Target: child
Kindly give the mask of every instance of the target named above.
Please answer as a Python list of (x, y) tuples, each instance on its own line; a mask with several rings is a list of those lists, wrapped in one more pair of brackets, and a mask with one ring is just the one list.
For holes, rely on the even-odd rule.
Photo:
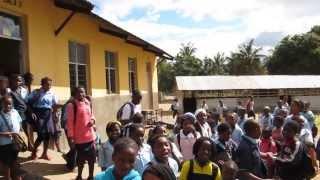
[(264, 129), (270, 127), (270, 128), (273, 127), (273, 116), (270, 112), (271, 110), (269, 106), (265, 106), (263, 112), (262, 116), (260, 118), (259, 123), (261, 128)]
[(200, 136), (199, 132), (195, 131), (194, 123), (196, 119), (195, 116), (191, 113), (187, 113), (183, 115), (182, 120), (182, 130), (180, 130), (180, 133), (176, 135), (175, 142), (175, 143), (180, 150), (182, 155), (183, 155), (183, 160), (188, 160), (193, 159), (193, 155), (192, 150), (193, 145)]
[(195, 113), (196, 118), (197, 120), (195, 124), (195, 127), (197, 131), (201, 134), (201, 137), (206, 137), (211, 138), (212, 136), (212, 132), (210, 127), (208, 123), (207, 122), (207, 114), (206, 110), (202, 109), (198, 109)]
[(210, 161), (210, 160), (214, 146), (213, 142), (208, 138), (206, 137), (200, 137), (195, 143), (193, 147), (193, 153), (195, 157), (194, 159), (185, 162), (182, 167), (180, 176), (180, 180), (222, 180), (222, 179), (219, 167), (214, 163)]
[(284, 122), (284, 118), (280, 116), (275, 116), (273, 121), (274, 127), (272, 131), (272, 136), (273, 140), (277, 143), (278, 148), (281, 143), (283, 139), (282, 131)]
[(282, 179), (295, 180), (299, 180), (306, 179), (312, 177), (312, 173), (314, 175), (314, 169), (311, 160), (307, 154), (307, 150), (303, 143), (300, 142), (296, 137), (299, 132), (299, 124), (294, 121), (288, 121), (284, 126), (283, 130), (284, 142), (282, 146), (280, 151), (277, 156), (273, 158), (276, 164), (276, 171), (278, 176)]
[(106, 132), (109, 139), (104, 143), (101, 145), (98, 151), (98, 164), (102, 171), (106, 170), (107, 168), (113, 164), (112, 160), (113, 146), (116, 141), (120, 138), (121, 132), (121, 126), (120, 122), (116, 121), (111, 121), (113, 122), (109, 122), (106, 127)]
[(270, 158), (268, 157), (271, 155), (276, 155), (277, 151), (277, 147), (275, 142), (274, 141), (271, 136), (272, 133), (271, 128), (267, 128), (262, 131), (262, 136), (260, 140), (259, 146), (260, 154), (267, 167), (267, 173), (269, 178), (272, 178), (274, 173), (274, 164)]
[(230, 160), (225, 162), (224, 162), (222, 166), (221, 171), (223, 179), (224, 180), (235, 180), (238, 172), (239, 170), (238, 166), (237, 165), (234, 161)]
[(112, 159), (114, 163), (114, 166), (109, 167), (107, 170), (99, 173), (95, 176), (95, 180), (116, 180), (120, 179), (125, 180), (141, 180), (141, 177), (138, 172), (133, 169), (134, 167), (135, 161), (136, 155), (137, 157), (138, 147), (137, 145), (132, 139), (125, 137), (118, 140), (117, 141), (114, 145), (114, 150), (112, 155)]
[(235, 142), (230, 138), (231, 136), (231, 129), (229, 125), (225, 123), (221, 123), (218, 127), (217, 129), (218, 131), (218, 138), (215, 142), (217, 155), (215, 161), (216, 163), (217, 161), (220, 167), (223, 166), (221, 165), (223, 164), (218, 162), (221, 161), (225, 162), (226, 161), (232, 160), (235, 154), (237, 146)]
[(4, 175), (5, 179), (20, 179), (17, 174), (17, 161), (18, 153), (19, 153), (14, 147), (12, 139), (12, 135), (16, 134), (20, 132), (20, 124), (22, 121), (17, 111), (13, 109), (13, 101), (11, 97), (7, 95), (2, 97), (1, 101), (2, 107), (0, 119), (0, 163), (4, 166), (4, 170), (5, 174)]
[[(154, 129), (149, 131), (149, 133), (148, 144), (151, 145), (151, 141), (153, 137), (162, 135), (167, 137), (166, 130), (165, 126), (163, 125), (157, 125)], [(169, 138), (170, 147), (171, 145), (171, 150), (170, 157), (172, 157), (178, 163), (179, 167), (183, 160), (183, 157), (181, 153), (177, 147), (175, 143), (171, 142)]]
[(240, 169), (242, 170), (250, 173), (250, 176), (255, 177), (263, 178), (266, 177), (266, 169), (263, 162), (262, 161), (259, 150), (258, 145), (258, 140), (261, 134), (261, 132), (259, 124), (253, 120), (247, 120), (244, 125), (244, 129), (245, 133), (242, 138), (237, 150), (236, 153), (235, 161)]
[(95, 144), (96, 136), (94, 130), (94, 117), (90, 106), (90, 102), (87, 100), (85, 90), (83, 87), (76, 87), (74, 91), (75, 95), (75, 100), (67, 105), (67, 128), (68, 136), (73, 147), (74, 146), (77, 153), (77, 157), (78, 175), (76, 180), (82, 179), (82, 173), (84, 165), (87, 160), (89, 167), (89, 180), (93, 179), (94, 169), (94, 165), (96, 158), (96, 149)]
[(157, 135), (152, 138), (150, 142), (151, 144), (152, 150), (154, 157), (154, 159), (148, 164), (157, 164), (159, 163), (168, 165), (171, 169), (177, 178), (178, 174), (179, 168), (178, 164), (174, 159), (170, 157), (171, 151), (171, 147), (170, 142), (165, 135)]
[(132, 124), (130, 127), (129, 132), (130, 138), (132, 138), (138, 145), (138, 153), (136, 157), (135, 166), (134, 164), (134, 169), (139, 172), (140, 175), (142, 175), (143, 171), (144, 170), (146, 165), (153, 159), (153, 156), (151, 148), (148, 144), (144, 143), (144, 139), (145, 131), (144, 126), (141, 124)]
[(237, 115), (238, 115), (237, 123), (242, 130), (244, 130), (243, 125), (244, 127), (244, 123), (247, 121), (246, 114), (246, 110), (245, 108), (242, 108), (238, 109)]
[(169, 166), (164, 164), (158, 163), (156, 164), (152, 164), (146, 168), (146, 169), (143, 174), (143, 180), (175, 180), (177, 179), (175, 175), (173, 173)]

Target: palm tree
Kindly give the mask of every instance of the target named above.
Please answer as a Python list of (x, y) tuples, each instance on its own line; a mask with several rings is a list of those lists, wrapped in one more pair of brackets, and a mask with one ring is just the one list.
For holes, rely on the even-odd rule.
[(239, 46), (239, 48), (238, 52), (234, 52), (230, 54), (232, 55), (228, 58), (229, 62), (229, 69), (231, 74), (241, 75), (260, 74), (264, 74), (266, 71), (264, 66), (261, 62), (262, 58), (266, 56), (263, 55), (258, 53), (263, 49), (260, 47), (254, 47), (254, 39), (251, 39), (247, 44), (245, 43)]

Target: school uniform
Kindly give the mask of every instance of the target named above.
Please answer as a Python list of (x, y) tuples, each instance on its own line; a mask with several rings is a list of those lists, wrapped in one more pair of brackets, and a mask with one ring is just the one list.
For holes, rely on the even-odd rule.
[(38, 119), (36, 124), (38, 133), (38, 138), (45, 139), (49, 139), (49, 135), (52, 134), (52, 136), (55, 132), (54, 123), (52, 117), (52, 109), (58, 102), (58, 100), (54, 93), (50, 90), (49, 91), (45, 91), (45, 90), (41, 88), (36, 90), (35, 90), (27, 97), (27, 101), (32, 107), (33, 111), (36, 115)]
[(210, 161), (205, 165), (201, 167), (197, 161), (195, 160), (189, 160), (184, 163), (182, 167), (179, 180), (222, 180), (222, 178), (220, 170), (218, 166), (214, 163)]
[(121, 120), (130, 120), (134, 114), (138, 113), (142, 113), (140, 112), (142, 111), (141, 104), (137, 104), (137, 105), (131, 102), (130, 102), (125, 105), (124, 106), (122, 110)]
[(258, 140), (252, 138), (245, 135), (244, 134), (236, 152), (235, 162), (236, 162), (239, 168), (247, 171), (261, 178), (267, 177), (266, 176), (266, 168), (260, 156), (260, 154), (258, 146)]
[(176, 135), (175, 141), (174, 141), (177, 146), (180, 150), (182, 155), (183, 155), (183, 160), (188, 160), (193, 159), (193, 154), (192, 149), (193, 151), (193, 146), (197, 139), (200, 138), (200, 133), (196, 131), (194, 133), (190, 133), (186, 135), (183, 132), (183, 130), (180, 130), (180, 133)]
[(203, 124), (199, 123), (201, 122), (196, 122), (195, 126), (196, 130), (200, 133), (201, 137), (206, 137), (210, 138), (212, 137), (212, 133), (210, 125), (206, 122)]
[[(0, 113), (1, 113), (0, 120), (0, 132), (4, 133), (5, 132), (10, 132), (19, 133), (21, 129), (20, 124), (22, 121), (21, 117), (20, 117), (18, 112), (16, 110), (12, 109), (11, 111), (6, 113), (2, 111)], [(0, 135), (0, 162), (8, 166), (11, 166), (13, 162), (17, 160), (18, 154), (18, 152), (14, 149), (13, 144), (12, 138), (5, 136)]]
[(238, 117), (237, 123), (236, 123), (242, 130), (243, 132), (244, 128), (244, 124), (247, 120), (245, 117), (243, 118)]
[[(112, 166), (110, 167), (105, 171), (101, 172), (96, 175), (94, 179), (97, 180), (116, 180), (116, 176), (115, 178), (114, 173), (115, 168), (116, 167)], [(133, 169), (129, 171), (128, 174), (123, 177), (122, 180), (140, 180), (142, 179), (139, 173)]]
[(114, 150), (113, 146), (110, 142), (109, 140), (104, 143), (103, 142), (98, 150), (98, 163), (99, 167), (104, 168), (106, 169), (112, 165), (113, 165), (112, 156)]
[(239, 145), (243, 135), (244, 135), (243, 131), (238, 124), (235, 124), (235, 128), (232, 130), (231, 139), (238, 145)]
[(145, 143), (143, 143), (141, 147), (139, 149), (138, 154), (137, 154), (135, 163), (134, 168), (141, 176), (146, 166), (153, 158), (154, 157), (152, 151), (151, 146)]
[[(304, 116), (300, 114), (299, 117), (304, 121), (303, 126), (303, 128), (305, 128), (311, 131), (311, 126), (310, 126), (308, 121)], [(285, 124), (291, 120), (294, 120), (292, 119), (293, 117), (292, 113), (291, 115), (290, 115), (285, 119), (285, 123), (283, 124)]]

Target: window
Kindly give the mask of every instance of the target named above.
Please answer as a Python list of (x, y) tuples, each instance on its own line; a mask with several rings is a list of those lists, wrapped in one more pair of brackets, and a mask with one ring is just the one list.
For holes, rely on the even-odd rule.
[(106, 81), (107, 93), (116, 93), (117, 89), (117, 57), (116, 53), (110, 52), (106, 52), (105, 55), (105, 65)]
[(85, 45), (70, 41), (69, 44), (69, 66), (70, 84), (70, 88), (73, 88), (77, 86), (83, 86), (86, 90), (87, 88), (87, 49), (86, 45)]
[(136, 89), (137, 89), (137, 63), (135, 58), (129, 58), (128, 60), (128, 64), (129, 80), (129, 88), (130, 92), (131, 92)]

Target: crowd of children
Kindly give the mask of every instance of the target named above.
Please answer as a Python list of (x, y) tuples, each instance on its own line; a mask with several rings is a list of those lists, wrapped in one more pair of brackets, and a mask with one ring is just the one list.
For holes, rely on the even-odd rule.
[[(176, 121), (174, 129), (170, 131), (165, 124), (159, 124), (149, 130), (144, 126), (140, 103), (142, 97), (139, 91), (133, 91), (132, 101), (123, 105), (117, 114), (118, 120), (108, 122), (106, 126), (107, 141), (98, 141), (95, 125), (95, 119), (92, 109), (91, 98), (87, 96), (84, 87), (77, 87), (73, 89), (71, 98), (63, 105), (59, 105), (57, 98), (51, 90), (52, 80), (46, 77), (41, 80), (41, 88), (31, 91), (32, 76), (29, 72), (26, 76), (13, 75), (9, 78), (0, 77), (0, 95), (1, 101), (0, 124), (0, 162), (5, 168), (5, 179), (21, 179), (17, 173), (17, 159), (19, 151), (15, 146), (14, 136), (18, 134), (21, 126), (26, 133), (28, 148), (31, 152), (31, 159), (38, 159), (37, 150), (42, 142), (44, 146), (43, 152), (40, 158), (50, 160), (48, 153), (49, 140), (53, 138), (57, 143), (59, 134), (54, 115), (61, 108), (61, 124), (67, 135), (70, 151), (63, 156), (68, 162), (67, 166), (70, 170), (78, 166), (78, 173), (77, 180), (81, 180), (84, 166), (87, 161), (89, 168), (89, 179), (106, 180), (141, 180), (172, 180), (176, 179), (187, 180), (205, 179), (212, 180), (227, 180), (240, 179), (249, 180), (272, 179), (295, 180), (306, 180), (315, 176), (318, 169), (317, 159), (320, 158), (320, 144), (317, 140), (317, 128), (315, 124), (315, 117), (310, 108), (310, 103), (297, 100), (293, 100), (290, 106), (285, 100), (279, 100), (273, 111), (267, 105), (259, 117), (254, 112), (254, 102), (251, 96), (246, 107), (242, 107), (240, 102), (234, 110), (228, 109), (221, 100), (216, 111), (210, 111), (207, 105), (193, 112), (188, 112), (184, 114), (174, 114)], [(97, 159), (101, 172), (94, 176), (94, 165)], [(33, 141), (33, 129), (37, 134), (37, 140)], [(57, 149), (60, 150), (58, 142)]]

